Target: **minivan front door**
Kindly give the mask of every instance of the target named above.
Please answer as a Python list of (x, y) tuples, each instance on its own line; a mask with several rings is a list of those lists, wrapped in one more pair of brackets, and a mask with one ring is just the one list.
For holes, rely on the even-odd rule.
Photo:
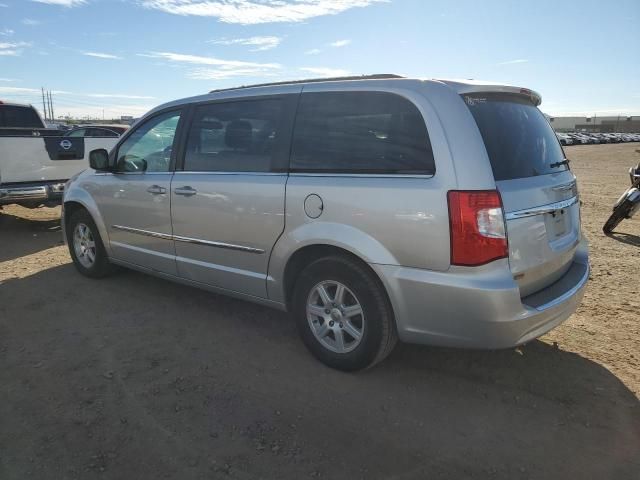
[(274, 171), (274, 166), (288, 159), (287, 114), (288, 96), (228, 101), (201, 105), (194, 109), (193, 118), (186, 141), (183, 171), (176, 171), (171, 188), (171, 208), (178, 274), (185, 279), (253, 296), (267, 298), (266, 283), (269, 256), (274, 245), (284, 228), (284, 213), (286, 173)]
[(180, 118), (180, 111), (170, 111), (155, 116), (141, 124), (120, 146), (116, 154), (116, 170), (112, 173), (100, 173), (93, 193), (102, 214), (107, 230), (113, 258), (164, 273), (176, 275), (175, 251), (172, 236), (170, 201), (170, 190), (173, 173), (174, 141)]

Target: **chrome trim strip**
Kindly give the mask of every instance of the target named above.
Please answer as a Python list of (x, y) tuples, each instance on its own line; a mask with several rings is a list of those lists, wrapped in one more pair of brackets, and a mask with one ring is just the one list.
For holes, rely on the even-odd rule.
[(577, 284), (569, 290), (563, 294), (549, 302), (534, 308), (538, 311), (543, 311), (556, 306), (562, 303), (570, 298), (575, 295), (578, 291), (584, 287), (588, 280), (590, 273), (590, 266), (591, 265), (587, 264), (585, 272), (583, 276)]
[(304, 172), (297, 172), (288, 174), (292, 177), (344, 177), (367, 178), (411, 178), (424, 179), (433, 178), (435, 174), (430, 175), (424, 174), (391, 174), (387, 173), (383, 174), (361, 173), (333, 173), (329, 172), (325, 173), (311, 172), (306, 173)]
[(506, 213), (505, 216), (506, 220), (511, 220), (549, 213), (552, 213), (558, 210), (570, 207), (578, 202), (578, 195), (570, 199), (536, 207)]
[(157, 232), (149, 231), (118, 225), (112, 225), (112, 228), (119, 230), (128, 232), (156, 238), (160, 238), (168, 240), (172, 240), (173, 236), (169, 234), (165, 234)]
[(45, 186), (28, 186), (26, 187), (9, 187), (0, 189), (0, 198), (7, 200), (43, 200), (47, 199), (47, 190)]
[(287, 172), (256, 172), (248, 171), (244, 172), (228, 171), (175, 171), (175, 175), (179, 176), (182, 175), (235, 175), (258, 176), (287, 176)]
[(177, 241), (181, 242), (208, 246), (246, 252), (250, 253), (263, 254), (266, 252), (262, 249), (245, 246), (212, 241), (205, 240), (188, 237), (173, 235), (150, 231), (129, 227), (118, 225), (112, 225), (112, 228), (119, 230), (151, 237)]
[(552, 187), (551, 190), (553, 191), (560, 192), (565, 191), (572, 190), (576, 187), (576, 183), (577, 182), (573, 181), (568, 183)]
[(172, 237), (176, 241), (187, 243), (209, 246), (233, 250), (242, 251), (250, 253), (262, 254), (266, 252), (262, 249), (261, 249), (239, 245), (225, 243), (192, 238), (190, 237), (178, 236), (176, 235)]

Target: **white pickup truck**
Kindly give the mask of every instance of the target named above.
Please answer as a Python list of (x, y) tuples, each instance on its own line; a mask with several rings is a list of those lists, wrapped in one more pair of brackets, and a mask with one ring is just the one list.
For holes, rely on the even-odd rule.
[(116, 144), (119, 138), (107, 137), (89, 137), (65, 136), (65, 131), (46, 127), (34, 106), (0, 102), (0, 205), (17, 204), (30, 208), (60, 204), (66, 180), (88, 167), (88, 155), (91, 150), (102, 148), (109, 150)]

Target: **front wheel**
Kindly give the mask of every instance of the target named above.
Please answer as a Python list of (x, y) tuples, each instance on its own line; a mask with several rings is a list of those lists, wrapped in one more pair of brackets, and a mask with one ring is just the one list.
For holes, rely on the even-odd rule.
[(625, 200), (619, 205), (615, 208), (603, 227), (603, 232), (606, 234), (610, 234), (619, 224), (623, 219), (627, 218), (628, 212), (630, 206), (628, 200)]
[(83, 275), (94, 278), (100, 278), (109, 275), (114, 269), (108, 259), (107, 254), (100, 236), (97, 227), (90, 214), (85, 210), (78, 210), (71, 215), (66, 227), (67, 242), (70, 254), (76, 269)]
[(333, 368), (346, 371), (353, 371), (371, 367), (386, 357), (392, 350), (397, 340), (397, 334), (392, 310), (380, 281), (366, 267), (355, 261), (341, 256), (330, 256), (316, 260), (306, 267), (298, 279), (293, 296), (292, 308), (301, 338), (313, 355), (323, 363)]

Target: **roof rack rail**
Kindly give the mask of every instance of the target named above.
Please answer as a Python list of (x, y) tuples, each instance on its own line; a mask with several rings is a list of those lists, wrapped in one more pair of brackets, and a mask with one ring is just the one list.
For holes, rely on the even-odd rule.
[(305, 83), (314, 83), (332, 81), (361, 80), (395, 79), (404, 78), (403, 76), (395, 74), (370, 74), (372, 75), (350, 76), (306, 79), (256, 84), (211, 90), (209, 93), (238, 90), (248, 88), (271, 86), (289, 85)]

